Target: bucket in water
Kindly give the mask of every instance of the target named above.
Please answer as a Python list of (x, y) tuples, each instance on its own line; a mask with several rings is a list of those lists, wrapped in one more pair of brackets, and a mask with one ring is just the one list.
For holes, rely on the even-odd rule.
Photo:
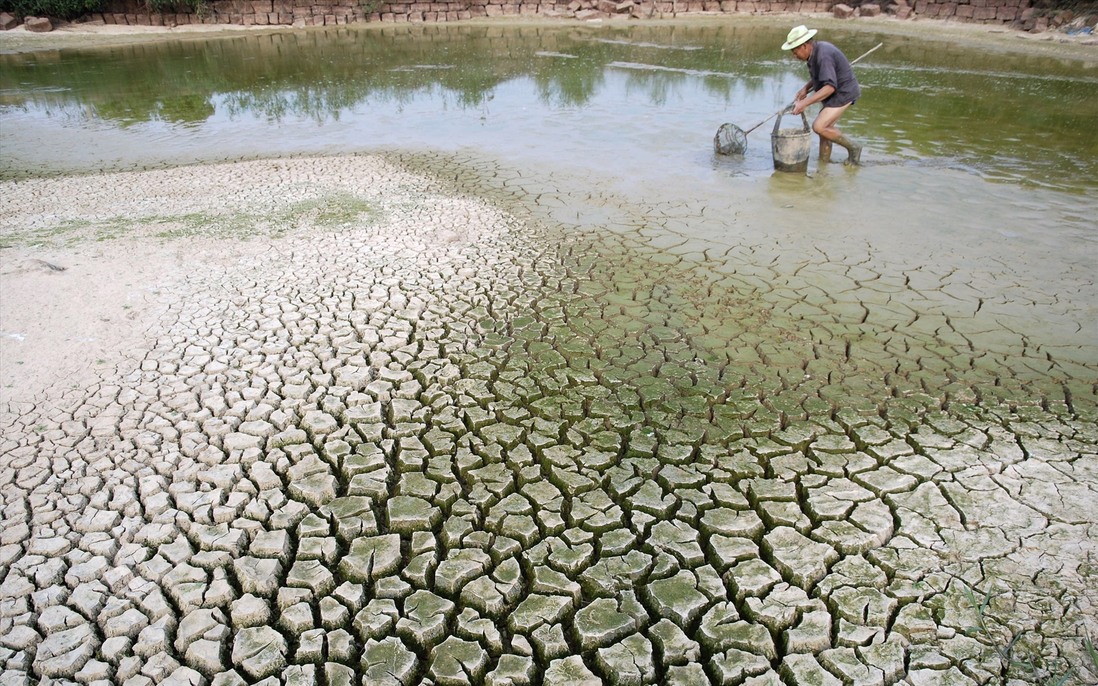
[(800, 115), (802, 119), (802, 128), (794, 128), (780, 129), (782, 116), (790, 113), (791, 109), (786, 109), (778, 117), (775, 122), (772, 134), (772, 146), (774, 167), (776, 171), (805, 173), (807, 169), (811, 144), (811, 131), (803, 111)]

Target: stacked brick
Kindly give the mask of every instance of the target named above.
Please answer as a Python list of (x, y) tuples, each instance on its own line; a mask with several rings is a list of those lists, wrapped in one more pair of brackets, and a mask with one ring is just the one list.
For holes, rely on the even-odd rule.
[(1031, 6), (1032, 0), (915, 0), (913, 8), (916, 15), (924, 18), (951, 19), (980, 23), (997, 23), (1010, 24), (1021, 18), (1023, 11)]
[[(499, 16), (536, 16), (588, 19), (671, 17), (686, 14), (833, 13), (837, 16), (873, 16), (881, 11), (879, 4), (842, 3), (830, 0), (459, 0), (451, 2), (420, 0), (212, 0), (203, 5), (201, 11), (190, 13), (150, 13), (143, 0), (114, 0), (109, 11), (92, 17), (110, 24), (172, 26), (188, 24), (287, 25), (334, 25), (368, 21), (430, 23)], [(912, 16), (1021, 26), (1032, 14), (1032, 0), (892, 0), (883, 10), (899, 18)]]
[(199, 12), (149, 12), (142, 0), (117, 0), (109, 4), (109, 11), (94, 16), (109, 24), (168, 26), (191, 24), (282, 25), (324, 25), (345, 24), (367, 20), (367, 15), (357, 0), (215, 0), (204, 4)]

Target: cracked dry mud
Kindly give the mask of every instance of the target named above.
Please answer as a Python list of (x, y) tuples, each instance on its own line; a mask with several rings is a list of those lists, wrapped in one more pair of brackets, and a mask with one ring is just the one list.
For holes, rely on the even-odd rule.
[[(173, 235), (246, 234), (254, 247), (235, 264), (204, 262), (179, 285), (143, 342), (79, 384), (59, 385), (1, 408), (0, 683), (422, 684), (944, 684), (1027, 683), (1072, 672), (1081, 684), (1097, 677), (1082, 640), (1097, 635), (1095, 574), (1097, 469), (1093, 358), (1034, 346), (979, 315), (952, 318), (924, 305), (950, 281), (902, 284), (857, 256), (784, 272), (765, 247), (744, 246), (715, 265), (674, 258), (631, 233), (567, 230), (523, 209), (516, 197), (568, 204), (522, 176), (499, 183), (492, 203), (455, 163), (429, 159), (438, 178), (409, 172), (375, 156), (231, 163), (179, 170), (4, 183), (5, 231)], [(49, 192), (72, 198), (61, 217), (16, 210)], [(93, 201), (109, 191), (109, 209)]]

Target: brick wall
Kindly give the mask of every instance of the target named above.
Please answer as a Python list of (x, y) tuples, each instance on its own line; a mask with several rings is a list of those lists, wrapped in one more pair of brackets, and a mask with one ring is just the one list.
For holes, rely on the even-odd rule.
[[(143, 0), (115, 0), (108, 5), (109, 11), (90, 17), (112, 24), (171, 26), (187, 24), (288, 25), (335, 25), (362, 22), (443, 22), (485, 17), (538, 15), (546, 17), (588, 19), (664, 18), (701, 13), (721, 14), (816, 13), (835, 12), (837, 16), (858, 16), (859, 2), (796, 0), (459, 0), (452, 2), (431, 1), (337, 0), (208, 0), (201, 13), (154, 13), (148, 11)], [(996, 23), (1019, 27), (1032, 13), (1032, 0), (885, 0), (878, 3), (865, 2), (866, 14), (883, 11), (904, 18), (915, 16), (981, 23)]]
[(1009, 24), (1020, 18), (1023, 11), (1030, 6), (1030, 2), (1021, 3), (1016, 0), (973, 0), (944, 2), (932, 0), (915, 0), (913, 7), (915, 14), (928, 18), (949, 19), (953, 18), (963, 21), (982, 23), (1000, 23)]

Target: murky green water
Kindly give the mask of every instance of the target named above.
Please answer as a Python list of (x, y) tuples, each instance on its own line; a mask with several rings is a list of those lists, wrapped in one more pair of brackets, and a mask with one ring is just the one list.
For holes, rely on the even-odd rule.
[[(746, 128), (780, 109), (805, 80), (805, 67), (777, 49), (788, 27), (782, 21), (713, 20), (686, 24), (401, 26), (392, 28), (287, 31), (92, 49), (0, 55), (0, 177), (63, 171), (111, 170), (262, 157), (399, 150), (444, 155), (483, 167), (488, 182), (558, 223), (637, 236), (668, 256), (707, 264), (719, 273), (742, 273), (745, 261), (767, 264), (765, 279), (786, 283), (781, 310), (815, 290), (851, 286), (845, 274), (833, 284), (833, 273), (865, 268), (894, 281), (895, 329), (933, 312), (955, 327), (967, 321), (973, 349), (987, 332), (1005, 332), (1013, 355), (1054, 355), (1093, 368), (1098, 362), (1098, 201), (1098, 70), (1090, 63), (832, 26), (823, 33), (852, 57), (885, 43), (857, 68), (865, 96), (843, 119), (843, 128), (866, 143), (863, 169), (817, 168), (814, 151), (809, 176), (773, 174), (768, 123), (750, 135), (745, 157), (714, 155), (712, 135), (725, 120)], [(500, 178), (499, 163), (515, 178)]]
[[(787, 27), (776, 21), (771, 24), (727, 22), (689, 25), (511, 27), (481, 26), (282, 32), (217, 39), (0, 56), (0, 109), (5, 174), (28, 168), (138, 167), (155, 163), (280, 154), (371, 150), (383, 145), (451, 150), (474, 147), (522, 161), (547, 159), (561, 165), (591, 168), (601, 176), (643, 175), (645, 170), (701, 174), (700, 167), (716, 165), (732, 172), (766, 171), (770, 165), (769, 124), (752, 133), (748, 158), (733, 165), (711, 160), (711, 138), (719, 123), (729, 120), (745, 128), (780, 108), (805, 78), (804, 67), (777, 48)], [(1098, 69), (1067, 61), (962, 48), (864, 31), (830, 30), (826, 34), (852, 57), (883, 41), (886, 45), (858, 67), (866, 96), (845, 118), (846, 126), (869, 143), (868, 161), (879, 163), (910, 161), (964, 169), (989, 178), (1088, 192), (1098, 181)]]

